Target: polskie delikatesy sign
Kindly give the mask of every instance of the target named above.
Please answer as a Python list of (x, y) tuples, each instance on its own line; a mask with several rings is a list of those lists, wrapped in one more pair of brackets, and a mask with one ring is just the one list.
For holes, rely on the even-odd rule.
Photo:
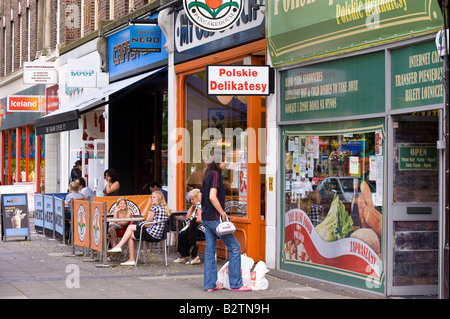
[(261, 66), (249, 65), (245, 66), (225, 65), (207, 65), (207, 95), (268, 95), (274, 92), (273, 80), (274, 78), (274, 70), (267, 65)]

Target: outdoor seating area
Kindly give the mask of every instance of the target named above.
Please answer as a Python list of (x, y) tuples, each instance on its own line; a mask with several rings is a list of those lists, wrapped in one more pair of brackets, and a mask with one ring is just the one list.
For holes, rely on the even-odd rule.
[(64, 207), (65, 192), (57, 194), (35, 194), (35, 227), (36, 231), (45, 235), (51, 240), (61, 240), (64, 245), (70, 246), (70, 252), (66, 256), (80, 256), (88, 261), (98, 261), (97, 267), (112, 267), (120, 265), (122, 261), (126, 260), (130, 253), (126, 245), (120, 254), (108, 255), (107, 250), (113, 247), (108, 231), (110, 223), (120, 222), (143, 223), (144, 227), (140, 228), (140, 237), (135, 239), (136, 250), (135, 263), (129, 265), (136, 267), (140, 264), (146, 264), (152, 259), (150, 255), (162, 256), (165, 266), (169, 264), (168, 257), (172, 249), (176, 254), (178, 234), (184, 225), (183, 221), (186, 211), (180, 211), (172, 212), (171, 216), (165, 221), (165, 230), (163, 236), (159, 242), (147, 242), (142, 237), (142, 230), (154, 222), (144, 222), (146, 211), (150, 208), (147, 204), (149, 195), (130, 196), (128, 200), (130, 206), (138, 206), (133, 208), (133, 217), (116, 219), (110, 212), (114, 206), (115, 198), (108, 201), (87, 201), (83, 199), (72, 200), (70, 207)]

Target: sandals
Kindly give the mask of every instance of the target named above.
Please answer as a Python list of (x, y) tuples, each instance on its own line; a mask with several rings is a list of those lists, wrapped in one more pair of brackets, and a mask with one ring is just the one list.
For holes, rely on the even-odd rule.
[[(252, 288), (244, 286), (243, 286), (239, 288), (235, 288), (229, 290), (231, 291), (238, 292), (243, 292), (252, 291)], [(219, 290), (221, 290), (224, 288), (216, 286), (218, 287), (216, 287), (212, 289), (207, 289), (206, 292), (211, 292)]]
[(243, 286), (239, 288), (230, 289), (230, 291), (241, 292), (253, 291), (252, 290), (252, 288), (244, 286)]

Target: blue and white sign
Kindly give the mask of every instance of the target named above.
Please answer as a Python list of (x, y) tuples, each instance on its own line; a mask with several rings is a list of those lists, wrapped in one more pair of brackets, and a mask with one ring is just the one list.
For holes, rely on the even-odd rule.
[(44, 196), (44, 228), (53, 231), (54, 213), (54, 209), (53, 196), (45, 195)]
[[(164, 49), (159, 52), (135, 52), (130, 49), (131, 28), (128, 27), (116, 33), (115, 33), (108, 37), (108, 65), (110, 82), (114, 81), (137, 74), (152, 70), (167, 65), (168, 54)], [(165, 44), (166, 39), (162, 31), (160, 41), (161, 46)], [(157, 14), (148, 17), (151, 19), (157, 18)]]
[(26, 237), (30, 235), (28, 217), (28, 211), (27, 194), (2, 194), (2, 233), (2, 237), (11, 237), (24, 236)]
[(137, 24), (130, 27), (130, 50), (137, 52), (161, 52), (161, 31), (160, 27), (152, 25), (141, 25)]

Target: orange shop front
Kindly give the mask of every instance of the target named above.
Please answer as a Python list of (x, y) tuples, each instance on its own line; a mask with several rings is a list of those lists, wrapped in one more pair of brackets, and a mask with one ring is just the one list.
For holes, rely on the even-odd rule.
[[(186, 195), (192, 188), (201, 188), (203, 173), (206, 167), (204, 159), (212, 149), (221, 149), (225, 151), (229, 164), (222, 174), (226, 188), (226, 212), (237, 228), (235, 235), (241, 245), (241, 251), (256, 260), (265, 260), (265, 198), (266, 192), (264, 171), (266, 148), (265, 138), (266, 116), (266, 96), (215, 96), (206, 94), (207, 80), (206, 65), (266, 65), (266, 43), (263, 38), (247, 44), (212, 53), (199, 58), (176, 64), (175, 69), (177, 85), (177, 129), (176, 200), (176, 210), (186, 210), (190, 204)], [(218, 241), (218, 254), (224, 256), (225, 251), (223, 243)], [(260, 20), (257, 29), (265, 24)], [(261, 38), (261, 33), (255, 32), (256, 36)]]

